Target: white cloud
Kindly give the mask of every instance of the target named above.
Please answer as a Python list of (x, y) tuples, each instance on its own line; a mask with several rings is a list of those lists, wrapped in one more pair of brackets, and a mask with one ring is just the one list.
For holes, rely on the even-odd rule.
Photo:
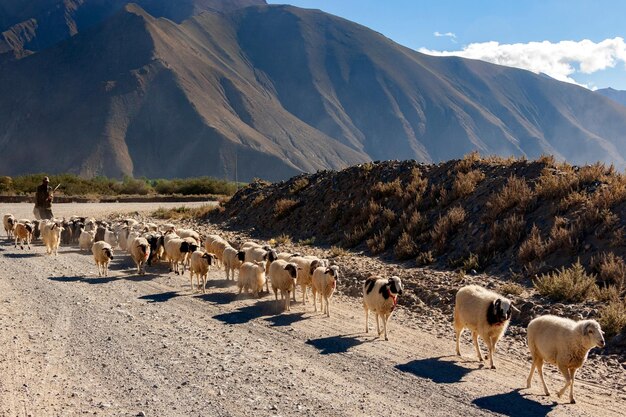
[(495, 41), (469, 44), (461, 50), (455, 51), (438, 51), (422, 48), (418, 51), (429, 55), (446, 56), (459, 56), (467, 58), (482, 60), (498, 64), (526, 69), (536, 73), (544, 73), (558, 80), (581, 85), (574, 80), (571, 76), (577, 73), (591, 74), (598, 71), (614, 67), (620, 62), (626, 64), (626, 44), (623, 38), (617, 37), (596, 43), (589, 40), (573, 41), (562, 41), (554, 43), (548, 41), (511, 44), (501, 44)]
[(436, 31), (432, 34), (436, 37), (449, 37), (452, 42), (456, 43), (456, 36), (455, 34), (451, 32), (446, 32), (444, 33)]

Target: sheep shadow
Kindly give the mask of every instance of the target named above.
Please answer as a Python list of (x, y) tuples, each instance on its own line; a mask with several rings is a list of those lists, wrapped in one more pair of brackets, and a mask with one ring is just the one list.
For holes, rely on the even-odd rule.
[(85, 280), (85, 276), (63, 276), (61, 277), (49, 277), (48, 279), (52, 281), (67, 283), (72, 282), (81, 282)]
[(270, 322), (272, 327), (285, 326), (289, 326), (297, 322), (301, 321), (305, 319), (303, 311), (298, 313), (294, 313), (290, 314), (289, 313), (281, 314), (269, 317), (264, 320)]
[(206, 287), (218, 288), (222, 289), (224, 288), (228, 288), (235, 285), (237, 281), (222, 279), (207, 279)]
[(482, 409), (512, 417), (543, 417), (550, 413), (557, 404), (555, 401), (550, 404), (543, 404), (529, 399), (520, 393), (520, 389), (515, 390), (507, 393), (498, 394), (475, 399), (473, 403)]
[(37, 253), (7, 253), (3, 255), (3, 256), (7, 258), (14, 259), (22, 259), (38, 257), (42, 256), (41, 254)]
[(141, 296), (137, 298), (141, 300), (146, 300), (150, 303), (159, 303), (166, 302), (174, 298), (182, 295), (175, 291), (168, 291), (170, 292), (159, 293)]
[(221, 321), (227, 324), (244, 324), (254, 319), (266, 316), (270, 316), (279, 313), (282, 306), (277, 306), (275, 301), (271, 300), (257, 302), (253, 305), (245, 306), (228, 313), (224, 313), (213, 316), (214, 319)]
[(418, 377), (428, 379), (436, 383), (447, 384), (460, 382), (462, 378), (473, 370), (460, 366), (454, 362), (443, 361), (444, 356), (432, 358), (414, 360), (404, 364), (398, 364), (394, 367), (403, 372), (410, 373)]
[(314, 339), (309, 339), (304, 343), (311, 345), (319, 350), (322, 355), (341, 353), (345, 353), (351, 348), (363, 344), (365, 341), (349, 335), (338, 335), (329, 337)]
[(224, 305), (229, 304), (235, 301), (239, 296), (235, 293), (210, 293), (208, 294), (201, 294), (196, 296), (196, 298), (209, 302), (220, 305)]

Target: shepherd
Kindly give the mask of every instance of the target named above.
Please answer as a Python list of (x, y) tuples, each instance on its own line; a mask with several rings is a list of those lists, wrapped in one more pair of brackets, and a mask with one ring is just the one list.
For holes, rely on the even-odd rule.
[(37, 220), (44, 219), (51, 219), (54, 217), (52, 211), (51, 206), (52, 208), (53, 194), (54, 190), (49, 185), (49, 179), (47, 176), (43, 178), (42, 184), (37, 187), (36, 192), (35, 207), (33, 212)]

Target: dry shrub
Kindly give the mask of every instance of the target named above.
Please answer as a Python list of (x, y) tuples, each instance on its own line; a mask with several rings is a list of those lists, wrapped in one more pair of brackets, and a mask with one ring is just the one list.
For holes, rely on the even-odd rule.
[(478, 151), (472, 151), (464, 156), (456, 165), (457, 172), (461, 172), (461, 173), (470, 171), (474, 165), (478, 163), (481, 159), (480, 155)]
[(460, 172), (456, 177), (453, 183), (452, 190), (452, 195), (454, 199), (462, 198), (469, 195), (473, 193), (476, 187), (485, 177), (485, 176), (481, 171), (477, 170), (472, 170), (466, 173)]
[(524, 233), (525, 221), (523, 216), (514, 213), (506, 218), (502, 221), (495, 221), (491, 227), (491, 235), (492, 237), (489, 246), (493, 248), (505, 248), (518, 243)]
[(349, 252), (343, 248), (336, 246), (332, 246), (330, 249), (329, 253), (329, 257), (334, 258), (348, 256)]
[(428, 180), (422, 177), (421, 171), (417, 168), (412, 168), (409, 181), (405, 189), (405, 196), (410, 197), (414, 197), (418, 198), (422, 196), (425, 192), (427, 188), (428, 184)]
[(292, 243), (292, 237), (286, 234), (282, 234), (272, 240), (276, 243), (274, 244), (285, 245), (291, 245)]
[(387, 224), (394, 222), (396, 218), (396, 214), (391, 210), (392, 209), (386, 208), (382, 210), (381, 216)]
[(480, 269), (480, 262), (478, 254), (470, 253), (467, 257), (463, 259), (462, 264), (461, 263), (462, 270), (467, 271), (476, 270)]
[(591, 184), (595, 182), (601, 182), (605, 181), (608, 171), (606, 167), (603, 163), (597, 162), (596, 164), (590, 165), (581, 166), (577, 173), (577, 177), (581, 184)]
[(284, 217), (289, 214), (289, 212), (295, 208), (298, 204), (297, 200), (283, 198), (279, 200), (275, 203), (274, 212), (275, 217), (279, 219)]
[(378, 254), (384, 252), (389, 242), (389, 237), (391, 233), (391, 229), (389, 225), (382, 230), (374, 234), (371, 238), (367, 239), (366, 243), (369, 249), (372, 254)]
[(607, 338), (621, 333), (626, 326), (626, 306), (623, 300), (614, 300), (600, 310), (598, 321), (606, 335)]
[(611, 285), (610, 286), (598, 288), (596, 292), (596, 297), (598, 301), (606, 303), (613, 301), (620, 300), (620, 291), (615, 286)]
[(545, 245), (543, 254), (544, 256), (563, 248), (570, 249), (573, 245), (572, 230), (567, 227), (568, 222), (565, 218), (557, 216), (553, 225), (550, 231), (549, 238)]
[(534, 261), (543, 259), (545, 252), (545, 245), (541, 237), (540, 232), (537, 226), (533, 225), (529, 236), (520, 246), (518, 254), (518, 258), (520, 262), (524, 264), (528, 264)]
[(377, 182), (372, 188), (372, 192), (376, 195), (380, 197), (384, 197), (395, 196), (400, 197), (404, 194), (402, 185), (400, 180), (401, 179), (397, 178), (393, 181), (384, 183), (385, 182)]
[(292, 194), (297, 192), (309, 185), (309, 179), (305, 177), (300, 177), (302, 178), (297, 178), (291, 186), (289, 190), (290, 193)]
[(445, 215), (440, 217), (434, 226), (430, 233), (430, 235), (437, 249), (440, 251), (444, 249), (447, 239), (458, 226), (465, 221), (466, 214), (464, 209), (460, 205), (449, 210)]
[(255, 197), (256, 198), (252, 201), (252, 205), (256, 207), (260, 205), (265, 199), (265, 196), (260, 194)]
[(364, 238), (370, 234), (374, 224), (373, 220), (371, 217), (365, 225), (359, 224), (355, 226), (351, 232), (344, 232), (344, 246), (350, 248), (356, 246), (362, 242)]
[(523, 156), (518, 158), (512, 155), (508, 157), (504, 157), (497, 155), (489, 155), (482, 159), (483, 163), (494, 166), (494, 165), (509, 166), (516, 162), (520, 161), (524, 161), (527, 159)]
[(562, 198), (557, 207), (560, 212), (564, 212), (568, 211), (571, 207), (581, 207), (589, 203), (589, 197), (585, 192), (581, 191), (574, 191), (567, 195)]
[(416, 259), (416, 263), (418, 266), (422, 266), (431, 264), (435, 261), (432, 251), (424, 251), (426, 252), (421, 252), (417, 255)]
[(594, 274), (587, 274), (579, 260), (569, 268), (564, 267), (553, 273), (545, 274), (533, 281), (534, 286), (540, 294), (558, 302), (582, 302), (593, 296), (597, 289), (595, 282), (596, 278)]
[(626, 229), (623, 226), (618, 228), (614, 229), (610, 237), (610, 242), (609, 242), (611, 246), (616, 247), (623, 246), (625, 242), (625, 241), (624, 237), (626, 233)]
[(158, 219), (169, 220), (191, 220), (204, 219), (211, 213), (216, 211), (221, 213), (225, 210), (223, 206), (219, 205), (212, 205), (206, 204), (199, 207), (190, 208), (185, 206), (167, 209), (160, 206), (156, 211), (152, 212), (151, 216)]
[(418, 211), (413, 211), (410, 215), (405, 212), (402, 215), (400, 219), (401, 223), (408, 232), (412, 234), (416, 234), (422, 231), (426, 227), (426, 222), (423, 215)]
[(501, 213), (511, 208), (516, 208), (523, 213), (533, 200), (533, 193), (532, 191), (524, 179), (512, 175), (499, 193), (495, 195), (486, 203), (487, 213), (487, 217), (493, 219), (497, 218)]
[(590, 197), (591, 206), (601, 209), (609, 209), (619, 203), (623, 202), (626, 198), (626, 184), (622, 177), (614, 177), (605, 185), (598, 188)]
[(592, 269), (597, 272), (599, 280), (603, 285), (604, 287), (613, 286), (620, 292), (626, 288), (626, 264), (623, 259), (612, 252), (602, 253), (600, 255), (592, 257), (591, 262)]
[(401, 235), (396, 244), (394, 250), (395, 257), (399, 260), (405, 260), (414, 257), (417, 251), (417, 247), (410, 233), (404, 231)]
[(522, 294), (524, 290), (524, 289), (521, 285), (514, 282), (507, 282), (502, 284), (501, 284), (499, 288), (499, 293), (503, 294), (504, 296), (511, 295), (518, 296)]
[(550, 167), (556, 167), (557, 164), (555, 159), (553, 155), (548, 155), (542, 154), (536, 161)]
[(577, 185), (578, 181), (574, 171), (556, 171), (552, 169), (545, 168), (537, 181), (535, 188), (535, 193), (539, 198), (552, 199), (560, 199), (570, 194)]

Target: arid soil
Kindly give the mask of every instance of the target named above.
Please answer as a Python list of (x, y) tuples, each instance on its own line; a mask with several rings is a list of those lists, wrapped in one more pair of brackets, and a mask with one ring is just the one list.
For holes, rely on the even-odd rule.
[[(358, 298), (341, 293), (332, 298), (330, 319), (314, 312), (311, 304), (296, 303), (290, 312), (282, 312), (272, 296), (264, 294), (259, 300), (238, 293), (233, 281), (225, 281), (223, 270), (212, 270), (206, 294), (192, 293), (188, 278), (168, 273), (166, 266), (155, 266), (144, 276), (137, 276), (128, 255), (118, 250), (108, 278), (98, 278), (92, 255), (64, 246), (57, 257), (47, 257), (39, 242), (29, 250), (16, 250), (3, 237), (0, 246), (0, 416), (72, 416), (85, 414), (111, 416), (406, 416), (426, 415), (595, 416), (622, 415), (626, 401), (621, 364), (593, 358), (587, 363), (575, 387), (578, 403), (570, 406), (562, 399), (542, 397), (537, 376), (531, 389), (524, 389), (529, 366), (526, 351), (515, 327), (502, 341), (496, 358), (497, 370), (482, 369), (474, 358), (467, 334), (462, 345), (463, 358), (454, 357), (454, 345), (448, 316), (414, 302), (410, 308), (400, 306), (390, 322), (390, 342), (375, 338), (375, 329), (365, 334), (363, 313)], [(383, 267), (373, 259), (351, 254), (339, 261), (346, 272), (339, 285), (347, 289), (359, 270)], [(74, 205), (75, 213), (102, 216), (109, 209), (94, 205)], [(545, 379), (553, 393), (563, 384), (562, 376), (548, 366)], [(122, 213), (145, 210), (125, 204)], [(2, 206), (4, 212), (15, 208)]]

